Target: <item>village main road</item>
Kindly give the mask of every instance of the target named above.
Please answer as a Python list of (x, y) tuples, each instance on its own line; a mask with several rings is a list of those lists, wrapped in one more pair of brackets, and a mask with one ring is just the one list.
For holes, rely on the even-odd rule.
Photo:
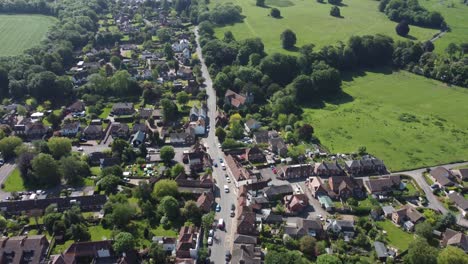
[[(402, 174), (407, 175), (413, 178), (416, 182), (423, 190), (428, 201), (428, 207), (437, 210), (443, 214), (447, 214), (448, 211), (437, 198), (433, 193), (431, 188), (424, 178), (423, 174), (426, 170), (426, 168), (421, 168), (423, 169), (418, 169), (409, 171), (405, 171), (392, 173), (393, 175), (397, 175)], [(458, 163), (448, 164), (430, 167), (431, 170), (439, 167), (443, 167), (447, 169), (450, 169), (461, 166), (468, 165), (468, 162)], [(462, 217), (458, 217), (458, 224), (463, 226), (468, 227), (468, 221)]]
[[(227, 250), (231, 251), (235, 231), (234, 218), (230, 217), (231, 204), (236, 204), (236, 188), (232, 183), (228, 183), (225, 177), (226, 171), (222, 170), (221, 166), (213, 167), (213, 173), (217, 186), (215, 195), (217, 202), (221, 207), (221, 211), (216, 214), (216, 219), (223, 219), (225, 222), (225, 226), (224, 230), (217, 229), (214, 236), (215, 237), (213, 245), (211, 248), (211, 255), (210, 260), (214, 263), (225, 263), (225, 254)], [(211, 128), (207, 136), (204, 140), (205, 145), (208, 147), (208, 152), (212, 159), (218, 164), (220, 164), (220, 158), (225, 160), (224, 154), (218, 146), (219, 142), (215, 135), (215, 122), (217, 109), (216, 100), (216, 93), (212, 85), (212, 81), (203, 58), (199, 41), (198, 26), (194, 30), (196, 36), (197, 46), (196, 52), (201, 63), (201, 68), (202, 74), (205, 79), (204, 84), (207, 96), (207, 106), (208, 110), (207, 114), (209, 119), (209, 124)], [(225, 192), (224, 187), (225, 185), (229, 186), (229, 192)]]

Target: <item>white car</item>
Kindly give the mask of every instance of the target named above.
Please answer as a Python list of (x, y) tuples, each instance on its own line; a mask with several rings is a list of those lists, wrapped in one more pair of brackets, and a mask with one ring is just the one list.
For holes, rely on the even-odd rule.
[(207, 243), (209, 243), (207, 244), (211, 246), (213, 243), (213, 238), (212, 237), (208, 237)]
[(81, 152), (82, 151), (84, 150), (83, 147), (79, 147), (77, 150)]
[(231, 179), (228, 177), (227, 176), (226, 181), (229, 183), (231, 183)]
[(218, 148), (221, 148), (223, 146), (219, 143), (217, 144)]

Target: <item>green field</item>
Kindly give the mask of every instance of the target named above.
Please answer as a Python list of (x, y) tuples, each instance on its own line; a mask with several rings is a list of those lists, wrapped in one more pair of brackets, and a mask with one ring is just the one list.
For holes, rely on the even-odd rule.
[[(443, 16), (447, 22), (451, 29), (451, 31), (447, 33), (439, 39), (434, 42), (435, 46), (435, 50), (438, 52), (443, 52), (450, 42), (459, 44), (468, 42), (468, 6), (461, 3), (461, 1), (433, 0), (419, 0), (420, 4), (430, 10), (439, 11)], [(454, 7), (448, 7), (453, 3)]]
[(468, 160), (468, 120), (465, 115), (468, 111), (468, 89), (448, 86), (440, 82), (412, 74), (404, 71), (398, 72), (368, 72), (353, 76), (344, 76), (343, 90), (345, 94), (336, 101), (328, 103), (324, 106), (313, 108), (305, 108), (303, 116), (315, 129), (315, 134), (324, 146), (328, 148), (332, 153), (347, 153), (357, 151), (359, 146), (366, 146), (368, 152), (382, 159), (390, 170), (395, 171), (432, 165), (441, 164), (462, 160)]
[(58, 20), (56, 18), (42, 15), (0, 15), (0, 37), (0, 56), (11, 56), (20, 54), (25, 50), (31, 48), (40, 43), (40, 42), (45, 36), (50, 27)]
[[(266, 0), (266, 4), (271, 7), (276, 7), (280, 9), (283, 18), (276, 19), (269, 16), (269, 8), (255, 7), (255, 0), (217, 0), (211, 1), (211, 5), (222, 2), (232, 2), (242, 7), (242, 13), (245, 17), (244, 22), (216, 29), (216, 35), (221, 38), (225, 31), (231, 30), (237, 40), (252, 37), (259, 37), (263, 40), (267, 53), (276, 52), (286, 52), (281, 48), (280, 35), (287, 28), (292, 29), (296, 34), (298, 47), (308, 43), (312, 43), (319, 47), (329, 44), (334, 44), (338, 41), (346, 42), (349, 37), (356, 35), (375, 34), (379, 33), (388, 35), (395, 39), (404, 39), (395, 33), (396, 23), (391, 21), (377, 9), (378, 1), (370, 0), (343, 0), (344, 5), (340, 7), (343, 18), (336, 18), (329, 15), (331, 4), (321, 4), (314, 0)], [(412, 26), (410, 35), (418, 40), (423, 41), (430, 39), (438, 30), (422, 28)]]
[(12, 171), (12, 172), (7, 178), (4, 183), (5, 186), (3, 190), (9, 192), (19, 191), (23, 191), (26, 190), (25, 185), (24, 187), (24, 182), (20, 174), (19, 168), (18, 170), (17, 168)]

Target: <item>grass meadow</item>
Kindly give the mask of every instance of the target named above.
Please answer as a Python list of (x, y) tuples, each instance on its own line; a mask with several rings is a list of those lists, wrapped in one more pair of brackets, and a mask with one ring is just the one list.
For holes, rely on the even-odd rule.
[(468, 6), (461, 3), (461, 1), (435, 0), (420, 0), (419, 3), (426, 8), (430, 10), (439, 11), (444, 17), (451, 29), (451, 31), (447, 33), (443, 36), (435, 41), (435, 51), (442, 54), (450, 42), (458, 44), (463, 43), (468, 43)]
[[(232, 2), (242, 7), (242, 13), (245, 17), (244, 22), (217, 28), (216, 33), (217, 37), (222, 38), (224, 32), (230, 30), (238, 40), (253, 37), (259, 37), (264, 41), (266, 53), (277, 52), (289, 52), (281, 48), (280, 35), (284, 30), (289, 28), (295, 32), (297, 37), (297, 47), (307, 44), (312, 43), (319, 47), (330, 44), (334, 44), (338, 41), (346, 42), (349, 37), (356, 35), (376, 34), (378, 33), (385, 34), (397, 40), (405, 40), (394, 32), (396, 23), (391, 21), (382, 13), (378, 11), (378, 1), (370, 0), (344, 0), (341, 9), (342, 18), (333, 17), (329, 15), (332, 5), (327, 3), (319, 3), (314, 0), (266, 0), (266, 6), (280, 8), (282, 18), (278, 19), (269, 16), (270, 8), (257, 7), (254, 0), (211, 0), (211, 6), (223, 2)], [(423, 41), (430, 39), (438, 30), (412, 26), (410, 34), (412, 39)]]
[(344, 77), (343, 89), (344, 95), (338, 99), (321, 106), (304, 108), (303, 118), (314, 127), (316, 135), (324, 146), (334, 153), (347, 153), (357, 151), (358, 147), (365, 146), (368, 152), (382, 159), (390, 170), (397, 171), (463, 160), (468, 160), (468, 105), (468, 89), (456, 87), (450, 87), (443, 83), (403, 71), (393, 72), (386, 70), (379, 72), (366, 72)]
[(51, 26), (58, 21), (54, 17), (39, 15), (14, 15), (0, 15), (0, 37), (0, 56), (12, 56), (21, 54), (25, 50), (33, 47), (40, 43), (40, 42), (45, 36)]

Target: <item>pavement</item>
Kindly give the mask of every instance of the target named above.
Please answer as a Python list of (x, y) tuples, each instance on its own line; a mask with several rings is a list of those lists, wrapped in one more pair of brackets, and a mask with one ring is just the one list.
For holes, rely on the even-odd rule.
[[(215, 192), (216, 200), (221, 207), (221, 211), (216, 213), (215, 219), (224, 219), (225, 223), (225, 230), (216, 230), (214, 236), (215, 237), (213, 245), (211, 248), (211, 255), (210, 260), (216, 263), (225, 263), (225, 253), (227, 249), (231, 251), (235, 230), (235, 226), (233, 222), (234, 218), (230, 217), (231, 204), (236, 204), (237, 198), (235, 194), (235, 187), (233, 183), (227, 183), (225, 177), (226, 171), (223, 171), (219, 165), (218, 167), (213, 167), (213, 175), (216, 181), (217, 188)], [(212, 80), (210, 76), (204, 60), (199, 42), (198, 28), (197, 26), (194, 30), (196, 36), (197, 46), (196, 52), (201, 62), (202, 67), (201, 68), (202, 74), (205, 79), (204, 86), (208, 97), (207, 102), (209, 123), (211, 127), (207, 137), (203, 139), (204, 143), (208, 148), (207, 151), (211, 157), (213, 159), (219, 164), (219, 158), (225, 158), (221, 149), (217, 146), (219, 142), (215, 134), (215, 122), (217, 106), (216, 103), (216, 94), (212, 84)], [(224, 192), (224, 185), (228, 185), (230, 189), (229, 193)]]

